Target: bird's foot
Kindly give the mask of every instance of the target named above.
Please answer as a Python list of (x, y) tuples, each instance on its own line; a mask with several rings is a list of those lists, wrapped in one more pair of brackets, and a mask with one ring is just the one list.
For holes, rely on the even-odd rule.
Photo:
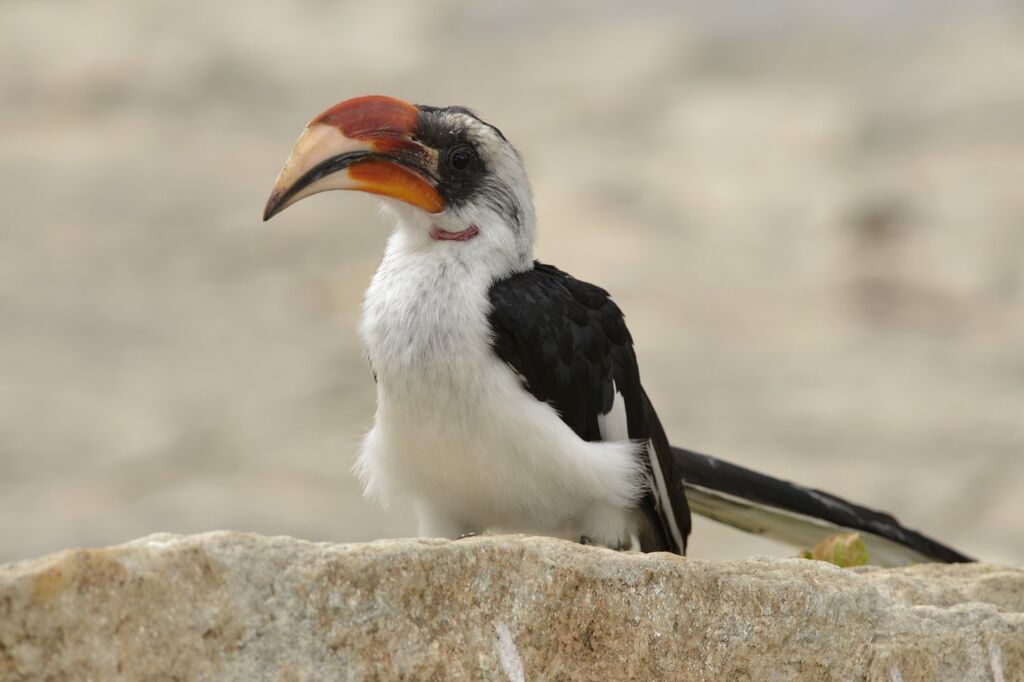
[(580, 537), (579, 543), (582, 545), (593, 545), (593, 541), (592, 540), (589, 536), (584, 535)]
[(474, 531), (469, 531), (461, 534), (458, 538), (459, 540), (474, 537), (478, 535), (478, 533)]

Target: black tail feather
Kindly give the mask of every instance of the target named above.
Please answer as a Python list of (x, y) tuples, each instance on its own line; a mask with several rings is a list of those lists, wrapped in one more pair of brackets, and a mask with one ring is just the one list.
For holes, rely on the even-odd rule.
[(891, 515), (849, 502), (829, 493), (809, 488), (753, 471), (709, 456), (673, 446), (672, 452), (677, 464), (677, 470), (684, 472), (687, 485), (692, 485), (743, 500), (797, 515), (821, 520), (833, 525), (873, 534), (909, 548), (936, 562), (955, 563), (975, 561), (970, 557), (902, 525)]

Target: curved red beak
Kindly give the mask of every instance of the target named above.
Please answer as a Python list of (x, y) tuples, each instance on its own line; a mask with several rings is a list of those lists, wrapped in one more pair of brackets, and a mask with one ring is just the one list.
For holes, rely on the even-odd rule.
[(437, 190), (437, 152), (415, 141), (418, 109), (412, 104), (386, 96), (365, 96), (344, 101), (326, 110), (311, 121), (300, 136), (277, 178), (265, 208), (263, 219), (267, 220), (287, 207), (306, 197), (328, 190), (356, 190), (394, 198), (431, 213), (444, 210), (444, 202)]

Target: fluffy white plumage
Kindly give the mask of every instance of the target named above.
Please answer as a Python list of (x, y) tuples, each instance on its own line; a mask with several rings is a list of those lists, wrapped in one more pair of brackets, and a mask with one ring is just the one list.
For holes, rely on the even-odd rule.
[[(378, 404), (374, 427), (365, 438), (356, 468), (368, 494), (387, 500), (398, 495), (414, 499), (422, 535), (450, 537), (492, 529), (553, 535), (576, 539), (586, 535), (598, 543), (615, 546), (628, 543), (635, 530), (632, 508), (643, 490), (643, 469), (632, 442), (589, 443), (579, 438), (549, 405), (538, 401), (524, 389), (515, 373), (492, 352), (489, 338), (487, 290), (494, 279), (511, 271), (506, 248), (499, 248), (486, 237), (508, 227), (487, 225), (485, 215), (475, 216), (482, 235), (468, 243), (422, 239), (429, 226), (417, 222), (426, 218), (395, 206), (399, 224), (388, 243), (385, 256), (366, 293), (360, 332), (377, 381)], [(625, 424), (615, 426), (617, 433), (625, 433)]]

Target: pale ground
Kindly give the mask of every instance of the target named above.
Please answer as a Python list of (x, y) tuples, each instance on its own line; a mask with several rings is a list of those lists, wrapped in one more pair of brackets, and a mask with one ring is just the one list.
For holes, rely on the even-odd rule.
[[(358, 440), (372, 421), (374, 391), (355, 333), (360, 298), (388, 232), (368, 196), (332, 194), (304, 202), (266, 225), (258, 220), (271, 183), (305, 121), (330, 103), (358, 94), (387, 93), (423, 103), (473, 105), (522, 149), (532, 174), (541, 222), (539, 257), (611, 290), (629, 318), (648, 386), (673, 441), (894, 512), (907, 523), (983, 558), (1024, 564), (1024, 13), (1008, 3), (979, 2), (941, 11), (933, 1), (855, 3), (779, 2), (751, 17), (752, 2), (715, 10), (716, 3), (591, 4), (430, 3), (226, 2), (215, 3), (5, 0), (0, 9), (0, 562), (66, 547), (114, 543), (159, 530), (182, 532), (229, 528), (344, 542), (411, 533), (408, 509), (383, 512), (362, 500), (350, 471)], [(694, 557), (728, 557), (792, 551), (703, 523), (691, 540)]]

